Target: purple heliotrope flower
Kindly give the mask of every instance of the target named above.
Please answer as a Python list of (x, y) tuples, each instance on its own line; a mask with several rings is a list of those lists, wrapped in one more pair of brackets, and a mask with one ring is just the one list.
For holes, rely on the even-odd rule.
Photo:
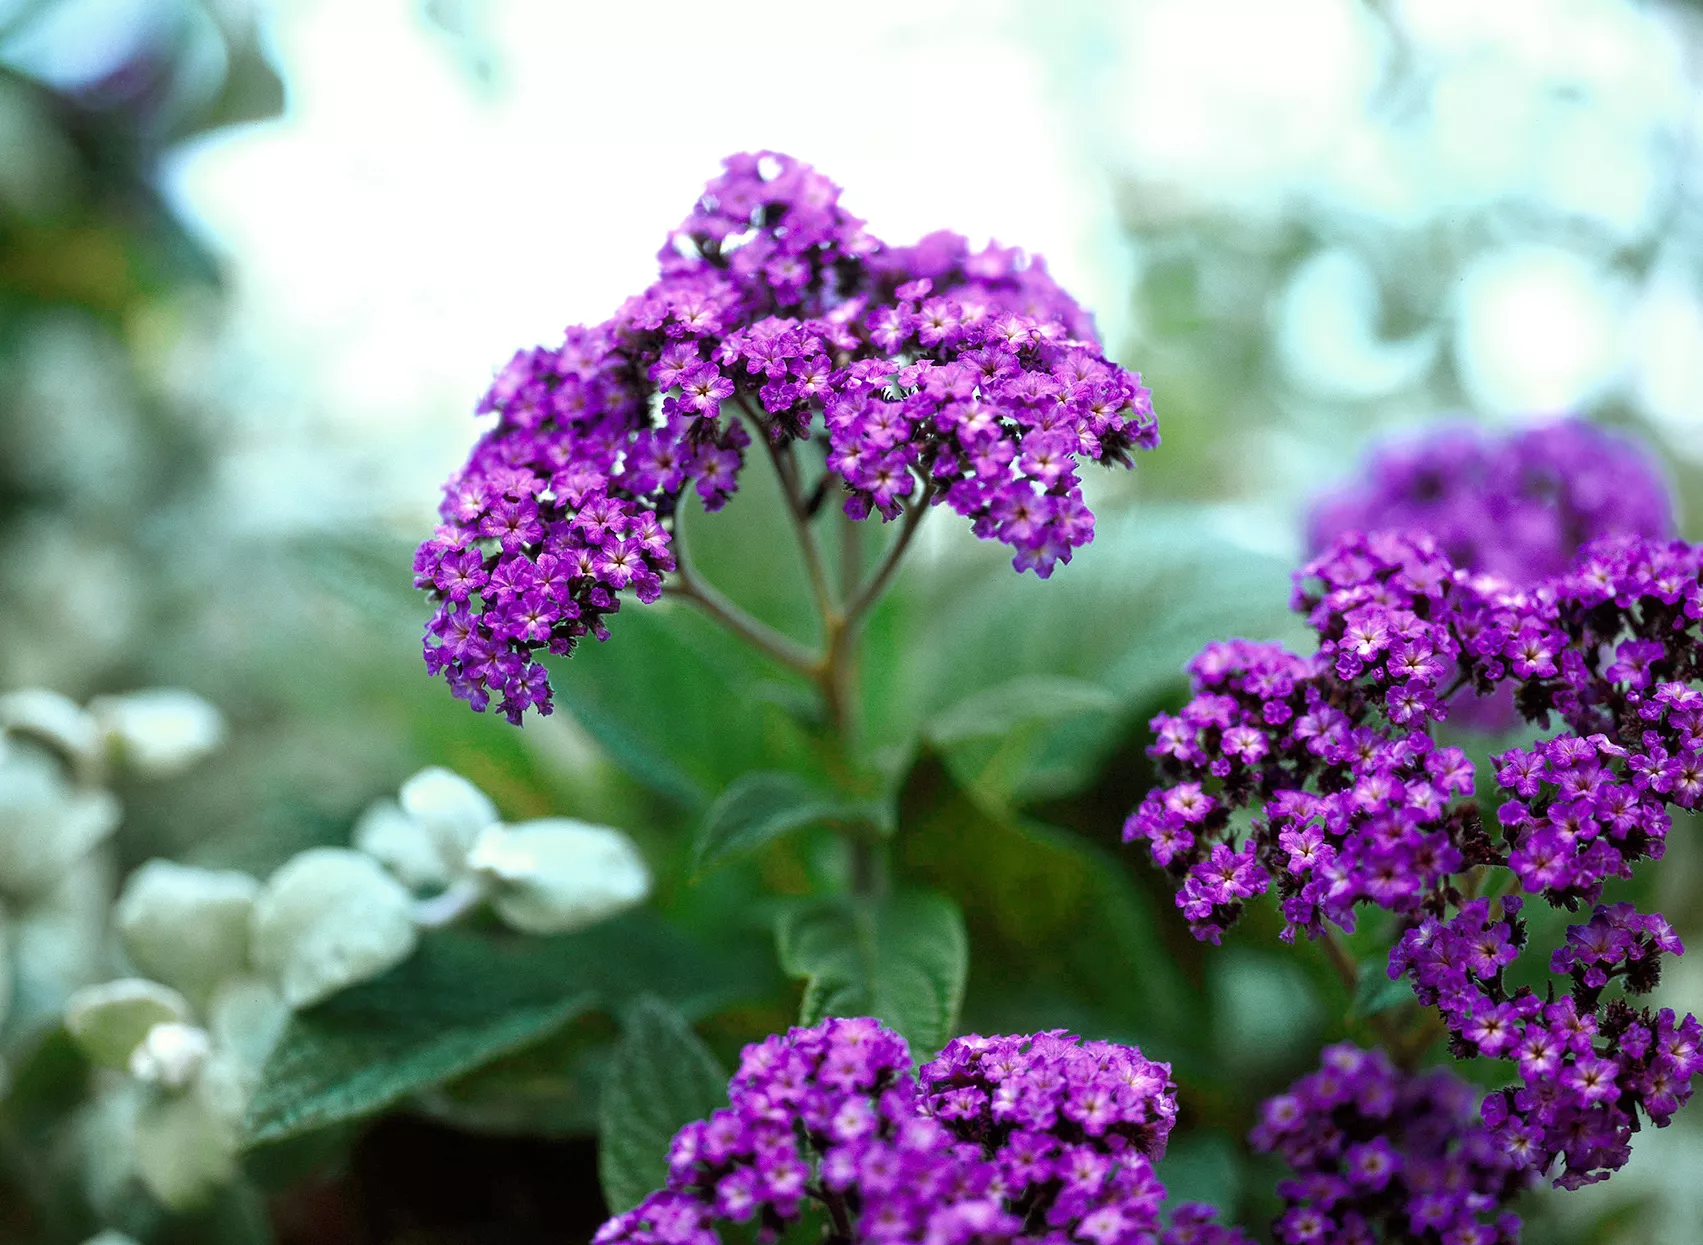
[(1428, 429), (1422, 435), (1377, 447), (1359, 474), (1361, 482), (1317, 500), (1308, 519), (1309, 546), (1317, 554), (1344, 532), (1399, 529), (1430, 534), (1457, 567), (1496, 574), (1522, 585), (1562, 572), (1584, 545), (1604, 536), (1669, 537), (1675, 533), (1669, 486), (1658, 462), (1632, 439), (1570, 417), (1496, 433), (1465, 424)]
[[(1345, 535), (1299, 572), (1294, 603), (1318, 638), (1318, 652), (1305, 658), (1275, 645), (1236, 640), (1210, 646), (1190, 665), (1196, 695), (1178, 714), (1155, 718), (1152, 752), (1165, 785), (1150, 791), (1124, 827), (1178, 883), (1177, 902), (1198, 937), (1216, 942), (1252, 896), (1276, 892), (1289, 936), (1353, 929), (1363, 904), (1397, 914), (1407, 929), (1390, 960), (1390, 976), (1411, 978), (1420, 1001), (1439, 1010), (1457, 1056), (1515, 1060), (1526, 1083), (1487, 1100), (1485, 1120), (1505, 1142), (1569, 1187), (1600, 1178), (1624, 1163), (1640, 1115), (1660, 1126), (1689, 1095), (1697, 1071), (1697, 1020), (1635, 1010), (1627, 997), (1653, 987), (1662, 957), (1682, 950), (1662, 917), (1601, 905), (1550, 959), (1564, 999), (1505, 986), (1503, 972), (1525, 944), (1519, 898), (1468, 899), (1503, 883), (1567, 910), (1600, 903), (1605, 884), (1662, 855), (1674, 808), (1695, 809), (1703, 795), (1703, 546), (1624, 537), (1590, 544), (1566, 571), (1524, 588), (1455, 566), (1426, 535), (1382, 532)], [(1472, 799), (1479, 777), (1464, 753), (1435, 739), (1453, 692), (1509, 689), (1515, 709), (1544, 732), (1533, 744), (1498, 754), (1489, 806)]]
[(1086, 313), (1052, 280), (1041, 261), (993, 244), (976, 251), (959, 235), (937, 232), (911, 247), (887, 247), (839, 204), (840, 188), (790, 156), (765, 153), (731, 157), (660, 252), (660, 278), (600, 326), (570, 328), (561, 344), (519, 351), (477, 408), (497, 419), (445, 487), (440, 527), (415, 555), (415, 583), (440, 603), (424, 642), (426, 663), (478, 711), (493, 699), (513, 722), (529, 707), (550, 711), (550, 688), (536, 660), (544, 653), (567, 655), (583, 635), (607, 636), (603, 620), (628, 595), (653, 602), (674, 562), (670, 537), (677, 508), (688, 487), (713, 511), (732, 496), (753, 437), (778, 454), (803, 441), (821, 448), (828, 486), (854, 519), (943, 503), (969, 519), (976, 534), (1011, 546), (1016, 567), (1045, 576), (1094, 534), (1077, 475), (1081, 459), (1124, 465), (1159, 439), (1150, 395), (1140, 379), (1105, 359)]
[[(829, 1241), (902, 1245), (1039, 1244), (1152, 1245), (1160, 1239), (1159, 1208), (1165, 1193), (1153, 1170), (1176, 1116), (1169, 1066), (1146, 1060), (1136, 1048), (1082, 1040), (1061, 1031), (1014, 1037), (959, 1037), (913, 1076), (905, 1041), (870, 1018), (829, 1020), (748, 1046), (729, 1088), (730, 1106), (682, 1129), (673, 1143), (667, 1188), (604, 1224), (596, 1245), (717, 1245), (717, 1223), (755, 1223), (760, 1239), (773, 1240), (814, 1206)], [(1210, 1211), (1197, 1206), (1181, 1209), (1163, 1239), (1170, 1245), (1249, 1245), (1241, 1234), (1210, 1224)]]
[(1273, 1227), (1283, 1245), (1369, 1245), (1374, 1241), (1406, 1241), (1421, 1245), (1511, 1245), (1519, 1239), (1519, 1219), (1504, 1209), (1511, 1198), (1531, 1182), (1530, 1164), (1508, 1153), (1473, 1111), (1475, 1093), (1470, 1085), (1440, 1069), (1413, 1075), (1394, 1068), (1384, 1054), (1343, 1043), (1324, 1050), (1319, 1068), (1264, 1104), (1250, 1139), (1255, 1150), (1281, 1155), (1294, 1174), (1277, 1186), (1286, 1208)]

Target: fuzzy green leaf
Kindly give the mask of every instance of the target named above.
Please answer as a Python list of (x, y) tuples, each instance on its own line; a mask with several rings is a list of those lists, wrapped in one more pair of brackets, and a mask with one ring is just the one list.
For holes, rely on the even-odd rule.
[(807, 981), (799, 1023), (811, 1025), (828, 1016), (875, 1016), (904, 1036), (918, 1058), (934, 1052), (954, 1033), (968, 969), (968, 944), (962, 914), (951, 900), (934, 892), (909, 892), (879, 900), (833, 899), (802, 905), (787, 912), (777, 926), (778, 951), (784, 970)]
[(727, 1075), (677, 1010), (655, 998), (642, 998), (627, 1014), (624, 1034), (614, 1053), (603, 1088), (598, 1145), (599, 1175), (609, 1208), (618, 1214), (632, 1208), (651, 1192), (663, 1187), (667, 1177), (669, 1147), (676, 1132), (686, 1123), (703, 1118), (727, 1103)]
[(698, 829), (694, 845), (694, 868), (700, 873), (732, 856), (752, 851), (803, 826), (821, 822), (878, 821), (879, 813), (871, 803), (849, 799), (824, 790), (791, 773), (779, 771), (752, 771), (735, 780), (712, 805)]

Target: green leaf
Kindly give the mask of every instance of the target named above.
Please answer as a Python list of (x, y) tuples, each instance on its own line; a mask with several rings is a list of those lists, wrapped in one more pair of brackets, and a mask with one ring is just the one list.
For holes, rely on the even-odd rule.
[(877, 900), (839, 898), (802, 905), (785, 912), (777, 926), (777, 949), (784, 970), (807, 981), (799, 1022), (809, 1026), (828, 1016), (875, 1016), (904, 1036), (919, 1058), (938, 1049), (955, 1031), (968, 968), (968, 943), (962, 914), (951, 900), (934, 892), (909, 892)]
[(628, 1013), (623, 1037), (614, 1054), (603, 1089), (598, 1144), (599, 1176), (610, 1211), (620, 1214), (666, 1183), (669, 1149), (674, 1135), (684, 1124), (704, 1118), (727, 1103), (727, 1074), (676, 1010), (653, 998), (642, 998)]
[(694, 869), (700, 873), (730, 857), (756, 849), (792, 831), (814, 823), (853, 821), (879, 823), (879, 809), (870, 802), (851, 800), (819, 788), (793, 773), (777, 771), (754, 771), (740, 776), (712, 805), (699, 828), (694, 843)]
[(244, 1146), (268, 1143), (379, 1111), (405, 1097), (463, 1075), (548, 1036), (572, 1018), (594, 1008), (615, 1006), (645, 991), (662, 996), (690, 1015), (760, 990), (753, 966), (719, 960), (648, 912), (639, 911), (574, 934), (550, 938), (490, 938), (447, 929), (425, 937), (413, 958), (378, 980), (344, 992), (295, 1016), (268, 1063), (245, 1122)]
[(1387, 973), (1387, 956), (1372, 956), (1359, 965), (1355, 993), (1350, 1013), (1354, 1017), (1368, 1017), (1414, 1001), (1414, 993), (1404, 978), (1391, 979)]
[(556, 664), (553, 677), (559, 700), (623, 769), (650, 788), (686, 806), (701, 806), (745, 771), (763, 768), (787, 768), (813, 773), (820, 769), (804, 729), (770, 696), (756, 696), (752, 689), (775, 678), (775, 668), (685, 604), (673, 601), (626, 610), (610, 623), (614, 637), (609, 644), (584, 644), (571, 659)]
[(1155, 1058), (1187, 1058), (1207, 1018), (1159, 933), (1151, 903), (1134, 883), (1133, 870), (1149, 866), (1104, 849), (1080, 835), (983, 805), (957, 780), (940, 757), (926, 752), (906, 777), (899, 798), (901, 831), (893, 838), (892, 865), (900, 882), (934, 888), (952, 897), (965, 912), (976, 957), (969, 988), (967, 1025), (980, 1031), (1014, 1032), (1067, 1024), (1081, 1031), (1136, 1040)]
[(1089, 714), (1112, 714), (1119, 708), (1119, 699), (1104, 687), (1086, 680), (1054, 675), (1036, 674), (1022, 676), (973, 693), (928, 720), (923, 731), (935, 744), (948, 745), (971, 739), (1007, 735), (1032, 724), (1051, 722)]

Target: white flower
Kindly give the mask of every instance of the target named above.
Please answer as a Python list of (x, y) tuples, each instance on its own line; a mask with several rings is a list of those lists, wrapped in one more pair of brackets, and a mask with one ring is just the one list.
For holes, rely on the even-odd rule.
[(123, 1070), (129, 1067), (131, 1056), (156, 1025), (188, 1023), (191, 1008), (181, 994), (161, 984), (138, 978), (126, 978), (82, 988), (72, 995), (66, 1007), (65, 1024), (70, 1036), (96, 1065)]
[(449, 884), (454, 868), (460, 861), (446, 862), (433, 836), (423, 823), (408, 814), (394, 800), (380, 800), (368, 807), (357, 822), (352, 837), (352, 846), (380, 861), (408, 888), (415, 891), (439, 889)]
[(491, 908), (510, 926), (528, 934), (564, 933), (602, 921), (644, 900), (651, 891), (650, 871), (632, 841), (619, 830), (560, 817), (486, 828), (467, 857), (467, 867), (491, 880)]
[(402, 785), (398, 796), (401, 809), (424, 828), (439, 852), (447, 876), (459, 871), (463, 861), (480, 833), (498, 821), (497, 810), (487, 796), (465, 778), (441, 767), (428, 767), (415, 774)]
[(252, 913), (251, 954), (255, 966), (273, 976), (291, 1008), (304, 1008), (350, 986), (378, 976), (410, 956), (417, 940), (408, 893), (373, 858), (349, 849), (317, 848), (299, 854), (273, 874), (256, 899)]
[(114, 909), (115, 922), (130, 960), (143, 974), (177, 988), (195, 1001), (204, 1001), (223, 980), (247, 969), (252, 906), (261, 886), (256, 879), (237, 871), (213, 871), (155, 858), (131, 874)]
[(120, 820), (120, 805), (109, 791), (74, 786), (59, 759), (31, 742), (14, 737), (0, 743), (0, 890), (17, 897), (35, 896), (51, 890), (72, 865), (115, 830)]
[(56, 692), (40, 688), (19, 690), (0, 696), (0, 729), (23, 736), (33, 736), (48, 743), (83, 773), (98, 765), (100, 757), (100, 731), (92, 716), (68, 697)]
[(199, 1027), (178, 1022), (164, 1022), (152, 1026), (130, 1055), (128, 1065), (131, 1075), (140, 1081), (174, 1091), (185, 1089), (198, 1077), (212, 1053), (212, 1045), (208, 1033)]
[(160, 688), (97, 698), (88, 706), (104, 737), (116, 748), (123, 760), (140, 773), (151, 776), (166, 776), (182, 772), (221, 746), (227, 737), (224, 718), (216, 708), (195, 694), (182, 689)]
[(153, 1097), (142, 1102), (136, 1117), (134, 1136), (136, 1170), (149, 1191), (168, 1207), (179, 1210), (195, 1208), (236, 1175), (240, 1128), (249, 1095), (243, 1072), (234, 1062), (214, 1055), (184, 1092)]

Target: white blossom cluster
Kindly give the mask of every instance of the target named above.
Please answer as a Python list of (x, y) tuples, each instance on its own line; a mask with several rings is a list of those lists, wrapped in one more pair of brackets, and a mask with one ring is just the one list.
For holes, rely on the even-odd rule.
[(442, 767), (424, 769), (358, 819), (351, 848), (317, 847), (296, 854), (266, 879), (154, 858), (133, 871), (113, 896), (111, 839), (121, 820), (120, 803), (103, 782), (115, 764), (141, 775), (166, 775), (186, 768), (221, 744), (226, 729), (216, 709), (186, 692), (152, 691), (98, 700), (85, 709), (54, 693), (30, 690), (0, 697), (0, 1047), (21, 1049), (59, 1020), (93, 1066), (92, 1095), (78, 1124), (86, 1192), (98, 1215), (136, 1181), (168, 1208), (194, 1207), (235, 1176), (246, 1108), (293, 1013), (392, 970), (414, 953), (420, 934), (484, 909), (515, 931), (538, 936), (568, 932), (608, 918), (648, 897), (651, 875), (635, 845), (620, 831), (562, 817), (505, 824), (485, 793)]

